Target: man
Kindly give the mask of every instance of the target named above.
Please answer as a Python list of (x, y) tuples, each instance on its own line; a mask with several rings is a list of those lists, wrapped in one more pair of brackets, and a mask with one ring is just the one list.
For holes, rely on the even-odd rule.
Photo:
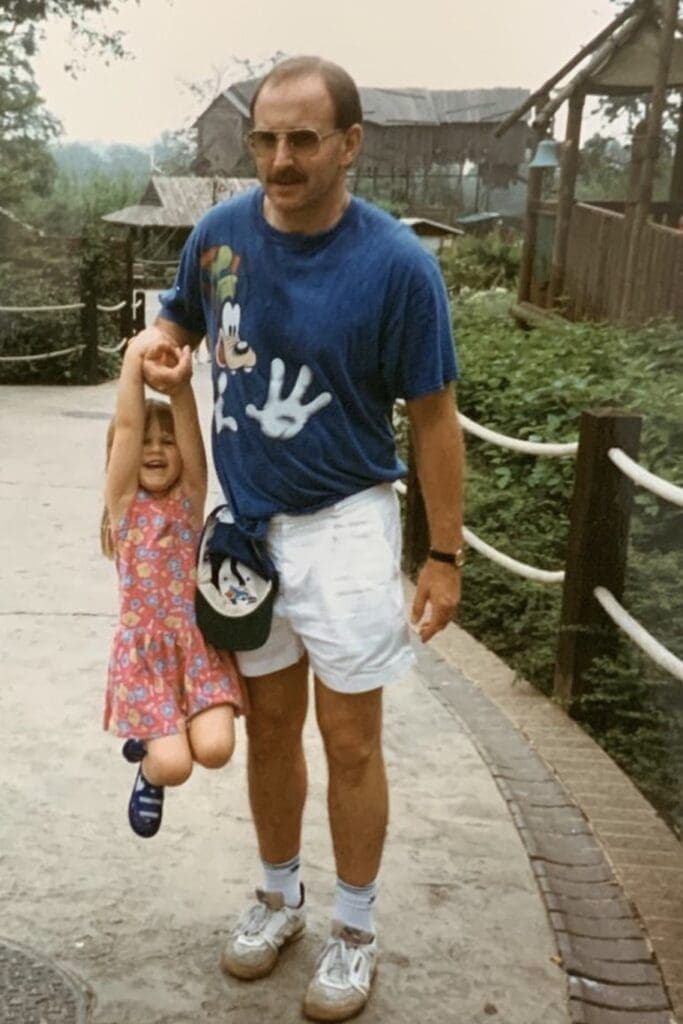
[(259, 978), (273, 970), (281, 947), (302, 935), (306, 911), (299, 858), (307, 775), (301, 733), (307, 708), (309, 666), (314, 676), (315, 707), (329, 768), (328, 808), (337, 872), (332, 930), (304, 999), (304, 1013), (314, 1020), (345, 1020), (366, 1005), (378, 955), (372, 912), (389, 809), (381, 741), (382, 687), (403, 677), (412, 662), (400, 584), (400, 524), (393, 482), (404, 473), (395, 451), (390, 416), (395, 398), (405, 397), (430, 529), (432, 552), (420, 574), (412, 613), (423, 643), (449, 622), (459, 601), (462, 554), (462, 443), (451, 386), (457, 374), (446, 293), (436, 264), (410, 231), (381, 211), (348, 195), (345, 178), (362, 145), (362, 114), (356, 85), (343, 69), (316, 57), (285, 60), (265, 77), (254, 96), (249, 141), (262, 187), (214, 208), (197, 225), (184, 250), (175, 287), (162, 296), (161, 316), (148, 332), (147, 383), (162, 391), (182, 365), (173, 346), (196, 345), (206, 332), (213, 355), (214, 397), (213, 452), (219, 479), (237, 522), (266, 539), (281, 579), (271, 633), (264, 647), (237, 655), (249, 691), (248, 786), (265, 880), (254, 904), (235, 927), (222, 958), (225, 971), (240, 978)]

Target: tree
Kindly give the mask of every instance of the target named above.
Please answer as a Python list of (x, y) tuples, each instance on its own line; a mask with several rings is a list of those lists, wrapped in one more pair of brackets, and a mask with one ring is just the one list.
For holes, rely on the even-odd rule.
[[(59, 17), (68, 21), (73, 35), (87, 50), (98, 50), (106, 58), (123, 56), (122, 31), (107, 32), (92, 26), (87, 17), (108, 11), (117, 12), (121, 5), (117, 0), (3, 0), (0, 9), (0, 136), (2, 143), (0, 150), (0, 206), (17, 207), (26, 196), (46, 194), (54, 178), (54, 166), (48, 151), (48, 144), (59, 134), (60, 126), (56, 118), (47, 110), (38, 90), (33, 74), (32, 61), (39, 44), (43, 27), (48, 18)], [(65, 70), (72, 74), (77, 74), (77, 57), (70, 61)]]
[[(203, 112), (212, 101), (233, 83), (263, 76), (288, 55), (283, 51), (278, 50), (261, 60), (231, 56), (222, 66), (212, 65), (209, 74), (197, 81), (181, 80), (182, 87), (193, 99), (197, 113)], [(161, 173), (178, 175), (197, 173), (195, 163), (197, 144), (193, 117), (190, 123), (173, 132), (164, 132), (154, 145), (154, 165)]]

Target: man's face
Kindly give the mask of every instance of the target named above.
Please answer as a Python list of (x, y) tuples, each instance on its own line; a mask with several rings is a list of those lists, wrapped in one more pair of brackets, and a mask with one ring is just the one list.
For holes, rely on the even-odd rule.
[(282, 134), (268, 151), (254, 154), (258, 174), (270, 203), (278, 218), (285, 225), (292, 223), (292, 230), (319, 230), (318, 222), (325, 219), (326, 210), (334, 208), (344, 194), (346, 170), (352, 163), (360, 142), (360, 129), (347, 132), (336, 131), (333, 102), (321, 77), (317, 75), (305, 75), (266, 85), (260, 94), (254, 112), (254, 129), (279, 132), (291, 129), (306, 128), (316, 130), (321, 138), (318, 150), (299, 152)]

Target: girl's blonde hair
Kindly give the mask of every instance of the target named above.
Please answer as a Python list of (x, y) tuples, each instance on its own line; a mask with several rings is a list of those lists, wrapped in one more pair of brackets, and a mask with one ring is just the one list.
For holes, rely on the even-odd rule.
[[(163, 430), (175, 436), (175, 427), (171, 405), (167, 402), (148, 397), (145, 401), (145, 410), (144, 433), (148, 431), (153, 422), (157, 422)], [(115, 550), (109, 511), (105, 503), (100, 524), (100, 543), (102, 552), (109, 560), (114, 558)], [(106, 439), (106, 453), (105, 470), (109, 463), (116, 427), (115, 416), (109, 423)]]

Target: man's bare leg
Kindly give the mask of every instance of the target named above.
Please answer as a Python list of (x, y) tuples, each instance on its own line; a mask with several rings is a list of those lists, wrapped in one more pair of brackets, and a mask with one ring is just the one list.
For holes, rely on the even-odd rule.
[(271, 864), (282, 864), (299, 854), (303, 811), (307, 790), (307, 775), (302, 740), (302, 733), (308, 704), (308, 666), (305, 658), (295, 665), (271, 674), (246, 679), (251, 708), (246, 720), (248, 740), (248, 787), (252, 813), (262, 860)]
[(328, 800), (329, 816), (338, 877), (351, 886), (362, 887), (374, 882), (378, 874), (383, 849), (388, 817), (388, 792), (381, 740), (382, 726), (382, 688), (359, 694), (344, 694), (331, 690), (316, 678), (315, 685), (316, 713), (327, 756), (329, 773)]

